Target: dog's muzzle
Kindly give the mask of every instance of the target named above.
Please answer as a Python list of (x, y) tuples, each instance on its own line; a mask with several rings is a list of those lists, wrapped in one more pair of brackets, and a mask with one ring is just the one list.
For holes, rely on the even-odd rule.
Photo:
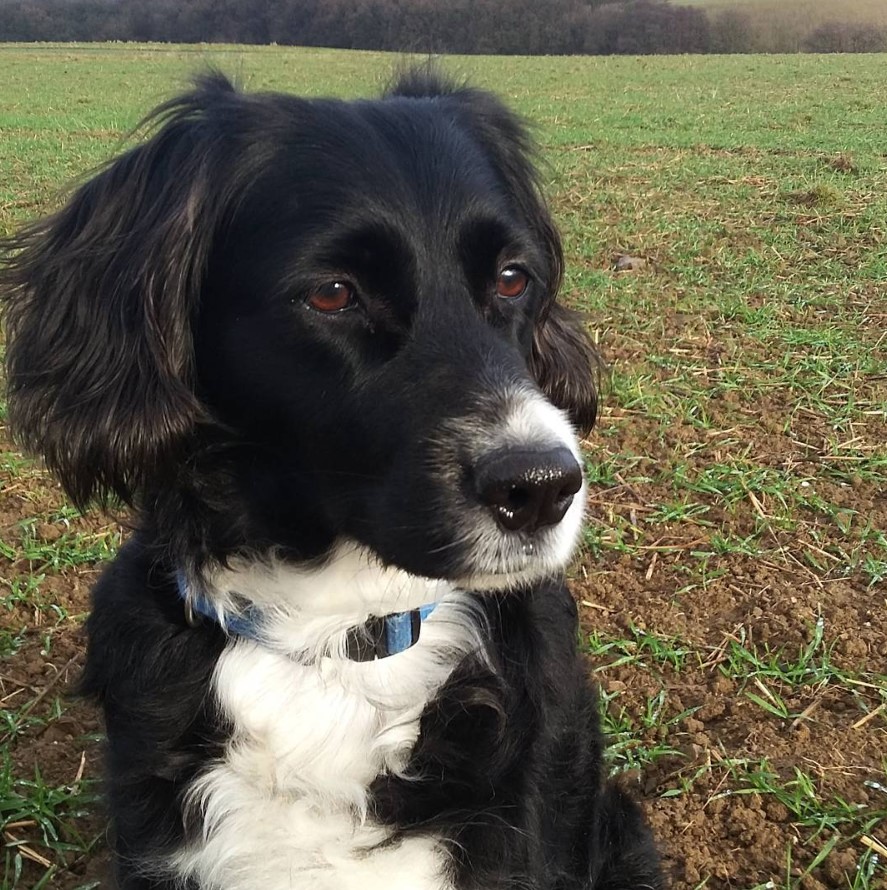
[(507, 532), (519, 531), (532, 534), (541, 528), (558, 524), (564, 517), (582, 484), (582, 472), (577, 460), (568, 448), (560, 446), (551, 448), (527, 450), (503, 448), (485, 456), (476, 465), (474, 473), (475, 492), (481, 503), (487, 507), (500, 527)]

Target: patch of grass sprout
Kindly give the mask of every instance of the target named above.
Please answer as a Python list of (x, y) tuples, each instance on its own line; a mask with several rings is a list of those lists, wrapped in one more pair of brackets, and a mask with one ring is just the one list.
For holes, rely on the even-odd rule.
[(739, 683), (741, 694), (770, 715), (783, 720), (803, 719), (806, 712), (793, 710), (786, 701), (786, 695), (802, 693), (811, 698), (819, 694), (828, 687), (838, 687), (849, 690), (864, 713), (870, 711), (866, 701), (857, 695), (857, 687), (861, 686), (869, 690), (881, 690), (880, 697), (887, 700), (887, 675), (874, 672), (860, 674), (840, 668), (832, 659), (834, 644), (825, 642), (825, 624), (821, 615), (812, 628), (810, 642), (792, 652), (786, 647), (772, 648), (766, 644), (758, 645), (751, 642), (744, 627), (738, 631), (737, 639), (728, 640), (717, 669), (725, 676)]
[(46, 574), (41, 572), (36, 574), (29, 574), (25, 576), (18, 576), (2, 580), (7, 589), (3, 602), (7, 610), (11, 610), (15, 606), (19, 604), (40, 606), (42, 603), (39, 592), (41, 583), (45, 580)]
[[(5, 628), (0, 628), (0, 659), (5, 659), (10, 658), (18, 652), (24, 642), (23, 629), (19, 631), (12, 630)], [(0, 718), (4, 714), (4, 710), (0, 709)]]
[(710, 527), (714, 524), (703, 518), (711, 509), (710, 505), (683, 501), (654, 505), (650, 511), (644, 518), (644, 522), (651, 525), (663, 523), (691, 523), (695, 525)]
[(45, 865), (46, 871), (34, 889), (45, 886), (50, 882), (58, 867), (49, 857), (62, 865), (73, 857), (88, 854), (99, 842), (101, 836), (85, 836), (77, 832), (77, 822), (95, 806), (97, 794), (94, 782), (75, 779), (71, 784), (57, 786), (45, 781), (39, 769), (34, 769), (33, 778), (25, 779), (17, 776), (9, 752), (4, 749), (0, 754), (0, 822), (3, 826), (4, 855), (2, 886), (11, 889), (21, 887), (25, 858)]
[(620, 639), (608, 639), (605, 635), (595, 632), (588, 634), (588, 651), (595, 659), (594, 672), (605, 671), (628, 664), (644, 667), (649, 665), (666, 666), (677, 672), (684, 668), (689, 659), (698, 664), (698, 657), (693, 647), (683, 643), (676, 638), (671, 638), (646, 631), (631, 624), (628, 629), (629, 637)]
[[(670, 730), (698, 709), (692, 708), (672, 717), (665, 717), (667, 693), (663, 688), (653, 697), (646, 699), (640, 713), (635, 713), (619, 703), (622, 693), (601, 691), (599, 701), (602, 718), (602, 727), (607, 739), (605, 754), (612, 773), (616, 773), (647, 768), (663, 757), (684, 757), (683, 753), (666, 742)], [(648, 741), (652, 732), (655, 741)]]
[[(732, 787), (715, 796), (764, 795), (779, 802), (787, 809), (794, 824), (808, 830), (808, 842), (816, 842), (824, 838), (823, 845), (801, 875), (806, 878), (840, 842), (868, 840), (860, 845), (861, 851), (854, 874), (850, 876), (849, 888), (872, 888), (879, 886), (871, 882), (878, 873), (887, 877), (887, 862), (882, 862), (876, 851), (880, 845), (871, 838), (887, 824), (887, 796), (883, 803), (868, 807), (849, 802), (839, 796), (823, 794), (812, 776), (797, 767), (793, 768), (790, 778), (782, 775), (764, 758), (760, 760), (736, 759), (723, 759), (719, 765), (730, 773)], [(794, 868), (788, 868), (786, 887), (801, 887), (794, 875)]]
[(27, 560), (32, 573), (61, 570), (82, 565), (98, 564), (107, 561), (116, 553), (120, 539), (120, 532), (92, 534), (65, 532), (53, 541), (42, 540), (36, 533), (37, 519), (30, 519), (21, 523), (21, 534), (18, 546), (0, 540), (0, 554), (11, 561)]

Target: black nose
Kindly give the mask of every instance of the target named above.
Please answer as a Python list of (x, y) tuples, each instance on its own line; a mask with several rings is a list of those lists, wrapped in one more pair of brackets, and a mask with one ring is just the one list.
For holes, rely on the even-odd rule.
[(582, 483), (581, 468), (572, 454), (565, 446), (551, 449), (522, 451), (503, 449), (486, 456), (475, 467), (475, 482), (477, 495), (482, 503), (489, 507), (498, 524), (506, 530), (533, 532), (544, 526), (554, 525), (562, 520)]

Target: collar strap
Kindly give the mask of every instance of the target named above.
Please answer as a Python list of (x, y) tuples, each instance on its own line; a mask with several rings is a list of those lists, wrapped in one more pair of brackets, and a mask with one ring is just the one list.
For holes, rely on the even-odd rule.
[[(410, 648), (419, 640), (422, 622), (430, 616), (437, 604), (431, 603), (409, 611), (370, 618), (367, 622), (347, 630), (345, 653), (350, 660), (361, 662), (371, 661), (397, 654)], [(253, 605), (236, 615), (226, 616), (223, 624), (208, 598), (188, 585), (182, 573), (177, 573), (176, 579), (179, 595), (184, 602), (186, 622), (193, 627), (201, 618), (209, 620), (220, 626), (228, 634), (260, 642), (262, 619), (260, 611)]]

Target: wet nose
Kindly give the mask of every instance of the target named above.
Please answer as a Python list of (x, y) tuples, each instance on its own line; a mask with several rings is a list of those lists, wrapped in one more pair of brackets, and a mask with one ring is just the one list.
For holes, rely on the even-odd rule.
[(562, 520), (582, 484), (581, 468), (570, 450), (562, 446), (553, 448), (534, 450), (501, 449), (482, 458), (475, 467), (475, 485), (478, 498), (489, 509), (499, 525), (505, 530), (534, 532), (540, 528), (557, 524)]

